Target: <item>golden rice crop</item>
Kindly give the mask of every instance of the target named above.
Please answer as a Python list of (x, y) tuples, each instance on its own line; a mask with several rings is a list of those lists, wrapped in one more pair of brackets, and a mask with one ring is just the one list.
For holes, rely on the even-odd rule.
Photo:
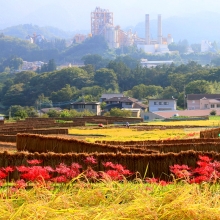
[(78, 183), (58, 188), (55, 190), (49, 190), (44, 187), (39, 188), (35, 186), (29, 190), (21, 190), (11, 196), (9, 192), (2, 190), (0, 194), (0, 219), (45, 219), (74, 219), (78, 220), (89, 219), (150, 219), (170, 220), (177, 219), (195, 219), (200, 220), (209, 219), (218, 220), (220, 215), (219, 190), (219, 185), (215, 185), (211, 186), (207, 184), (200, 185), (176, 184), (164, 186), (149, 184), (145, 184), (141, 181), (135, 184), (130, 182), (121, 183), (111, 181), (94, 184), (78, 182)]
[[(136, 140), (136, 141), (141, 140), (161, 140), (169, 138), (175, 138), (179, 139), (188, 138), (188, 134), (192, 133), (192, 130), (176, 129), (157, 130), (145, 131), (138, 131), (134, 128), (127, 129), (125, 128), (117, 128), (113, 129), (109, 128), (108, 128), (103, 129), (86, 130), (80, 129), (71, 129), (69, 130), (69, 134), (82, 135), (88, 136), (92, 136), (94, 137), (90, 137), (86, 138), (87, 141), (92, 142), (96, 141), (97, 140), (106, 140), (110, 141), (117, 140), (123, 141)], [(199, 138), (199, 129), (196, 129), (193, 138)], [(96, 135), (98, 136), (96, 138), (95, 135)], [(102, 135), (104, 136), (99, 136)]]

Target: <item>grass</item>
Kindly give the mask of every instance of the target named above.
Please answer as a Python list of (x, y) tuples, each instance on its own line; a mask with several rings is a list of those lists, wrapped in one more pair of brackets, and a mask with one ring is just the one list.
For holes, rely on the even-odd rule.
[(199, 220), (210, 219), (219, 219), (220, 211), (219, 194), (220, 186), (207, 184), (199, 185), (192, 184), (192, 185), (178, 183), (165, 186), (150, 184), (146, 184), (141, 181), (135, 183), (127, 182), (121, 183), (111, 181), (94, 184), (82, 182), (79, 182), (73, 185), (69, 185), (59, 188), (53, 190), (49, 190), (44, 187), (34, 187), (29, 190), (20, 190), (6, 199), (3, 197), (10, 194), (2, 191), (0, 195), (0, 219), (65, 219), (87, 220), (88, 219), (104, 219), (108, 220), (117, 219), (158, 219), (162, 220), (189, 219), (195, 219)]

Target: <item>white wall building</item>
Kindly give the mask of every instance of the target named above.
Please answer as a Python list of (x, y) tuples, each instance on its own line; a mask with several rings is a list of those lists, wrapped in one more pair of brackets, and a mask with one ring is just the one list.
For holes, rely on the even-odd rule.
[(149, 99), (148, 104), (149, 108), (149, 112), (164, 111), (174, 111), (176, 110), (177, 102), (176, 104), (176, 99)]

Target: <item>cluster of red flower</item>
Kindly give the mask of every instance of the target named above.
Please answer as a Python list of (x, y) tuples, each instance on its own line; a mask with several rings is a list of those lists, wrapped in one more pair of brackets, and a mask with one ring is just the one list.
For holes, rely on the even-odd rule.
[(199, 156), (199, 160), (197, 163), (198, 166), (195, 168), (191, 168), (186, 165), (178, 165), (170, 166), (170, 171), (179, 179), (183, 179), (190, 183), (199, 183), (204, 182), (217, 183), (215, 182), (219, 181), (220, 175), (220, 162), (216, 161), (213, 161), (212, 163), (212, 159), (207, 156)]
[(34, 182), (43, 183), (47, 181), (58, 183), (66, 183), (70, 181), (75, 178), (80, 176), (81, 179), (86, 178), (92, 180), (104, 179), (115, 180), (121, 180), (125, 177), (132, 174), (132, 173), (120, 164), (114, 164), (110, 162), (103, 163), (103, 165), (107, 170), (102, 172), (96, 171), (91, 167), (97, 163), (96, 159), (92, 156), (85, 158), (84, 162), (87, 166), (85, 170), (82, 170), (82, 166), (77, 163), (73, 163), (69, 166), (63, 163), (57, 165), (55, 169), (49, 166), (39, 166), (44, 161), (36, 160), (27, 160), (28, 166), (21, 166), (1, 168), (0, 171), (1, 186), (5, 182), (8, 176), (9, 172), (13, 172), (15, 170), (19, 171), (20, 175), (20, 180), (15, 182), (15, 188), (24, 188), (27, 186), (27, 182)]

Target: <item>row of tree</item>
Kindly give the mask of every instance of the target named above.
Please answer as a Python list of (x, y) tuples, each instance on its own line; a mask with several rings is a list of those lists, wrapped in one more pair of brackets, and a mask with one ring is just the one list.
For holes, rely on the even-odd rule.
[(216, 68), (208, 66), (203, 67), (195, 62), (191, 62), (178, 66), (173, 65), (167, 66), (158, 66), (154, 68), (141, 67), (138, 63), (134, 69), (129, 67), (118, 59), (109, 62), (105, 68), (96, 69), (96, 65), (89, 64), (80, 68), (76, 67), (72, 67), (39, 74), (29, 71), (20, 72), (15, 74), (5, 73), (0, 73), (0, 100), (4, 106), (18, 105), (25, 106), (34, 106), (39, 108), (53, 106), (67, 107), (72, 101), (99, 101), (102, 93), (108, 92), (122, 92), (126, 95), (141, 100), (146, 100), (150, 98), (178, 98), (178, 105), (184, 108), (184, 94), (213, 93), (220, 93), (220, 68)]

